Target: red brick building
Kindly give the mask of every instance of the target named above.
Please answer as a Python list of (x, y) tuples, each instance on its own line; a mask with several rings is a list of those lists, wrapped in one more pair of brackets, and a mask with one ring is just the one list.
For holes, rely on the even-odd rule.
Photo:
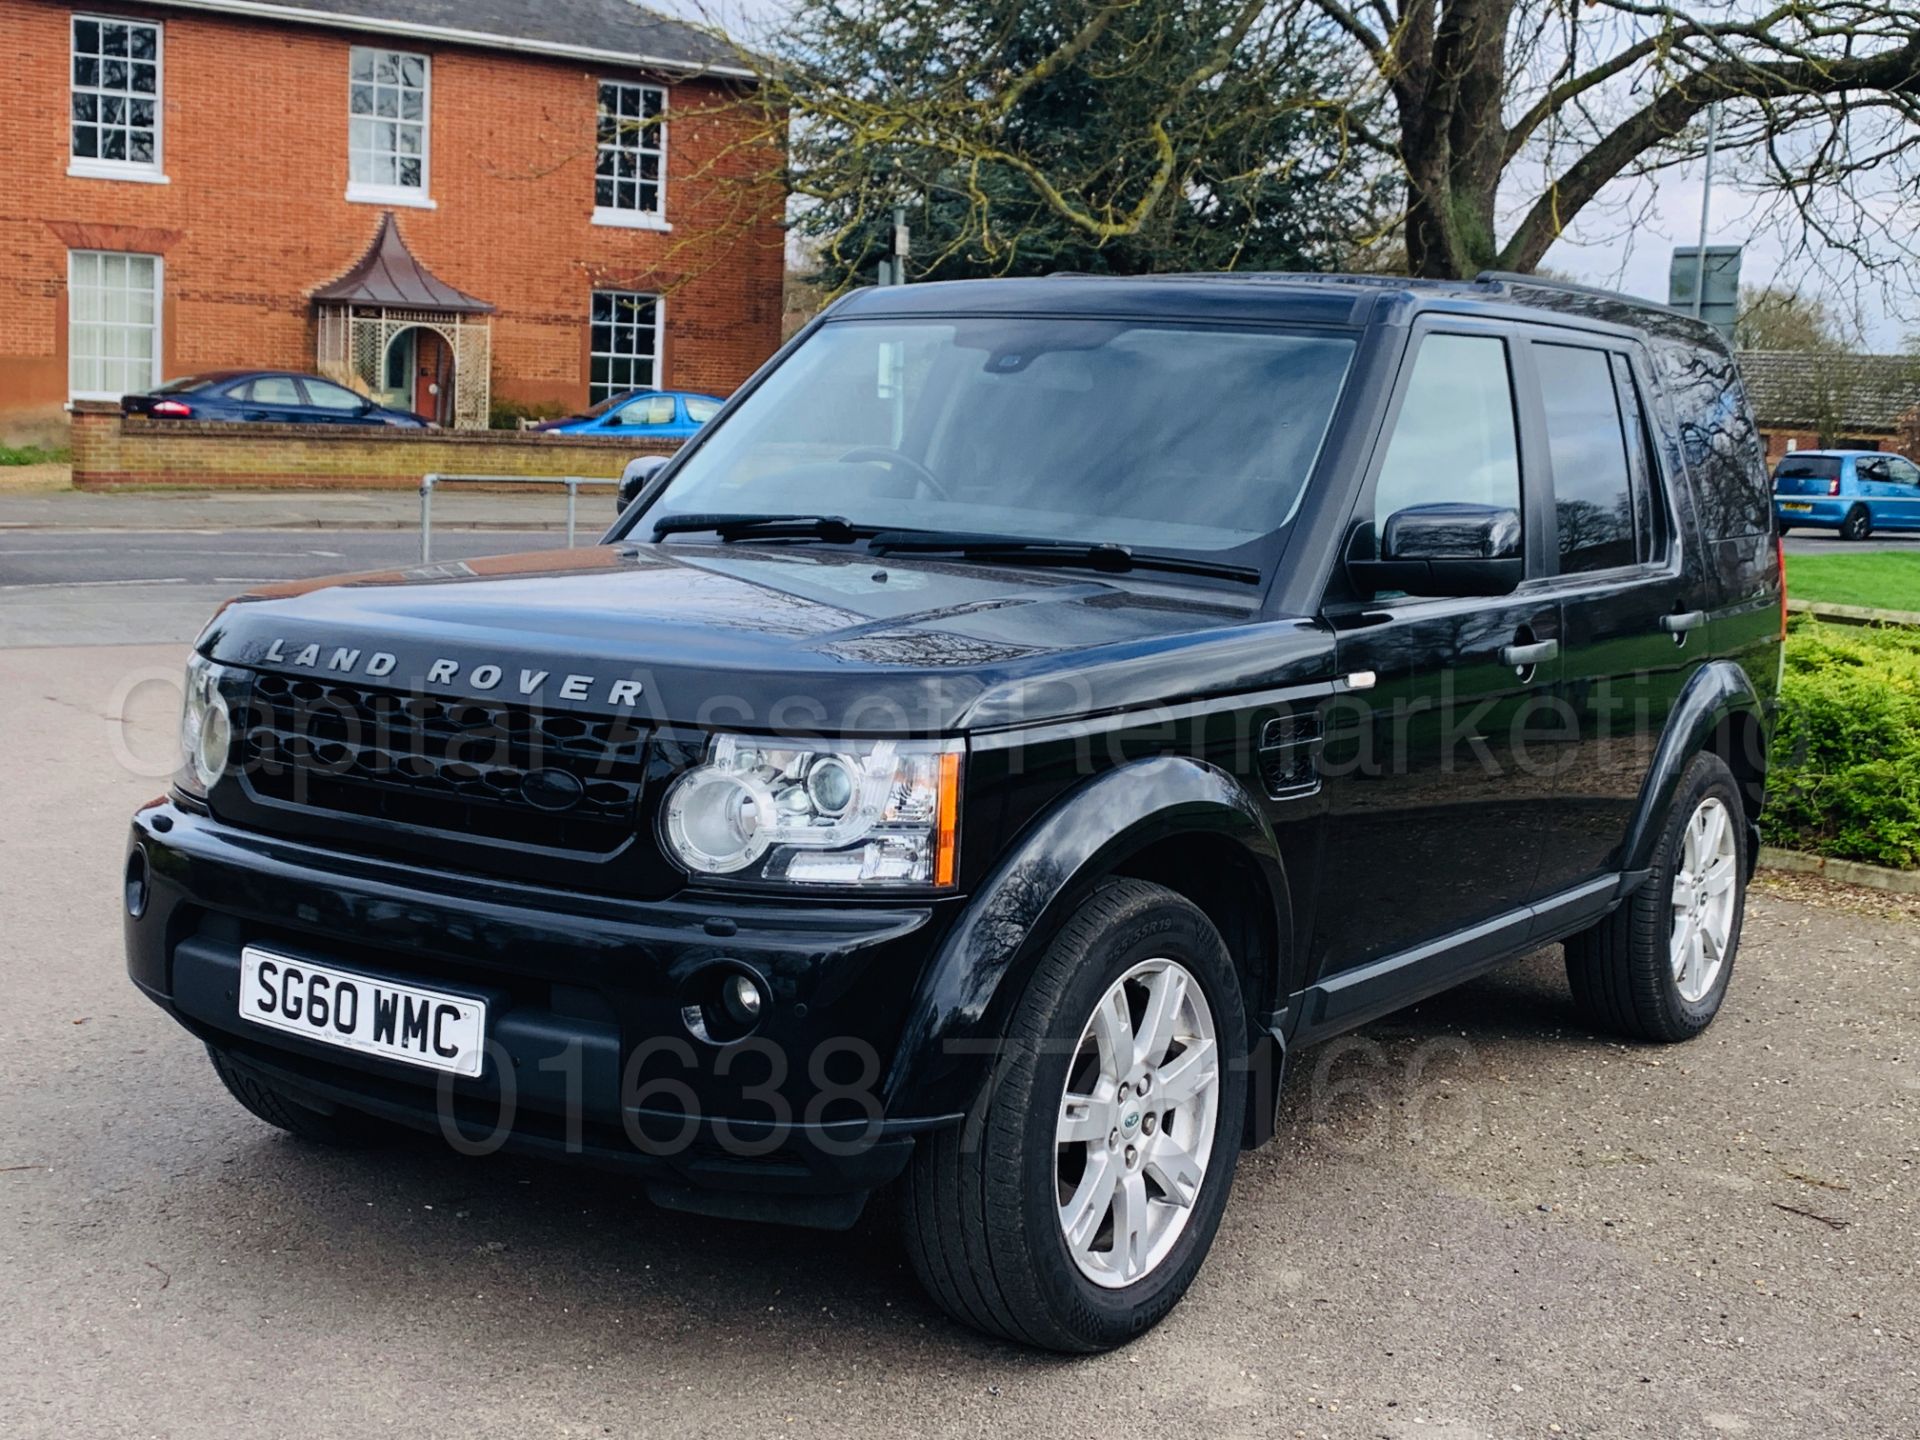
[(1792, 451), (1828, 448), (1912, 452), (1920, 438), (1920, 360), (1912, 356), (1838, 353), (1819, 351), (1744, 351), (1737, 356), (1771, 465)]
[(69, 400), (112, 397), (197, 371), (242, 365), (323, 371), (362, 390), (462, 426), (486, 424), (489, 398), (574, 408), (638, 384), (728, 393), (779, 343), (783, 255), (773, 148), (739, 99), (749, 78), (730, 48), (701, 31), (620, 0), (477, 0), (452, 7), (439, 0), (194, 0), (86, 5), (0, 0), (0, 45), (13, 77), (0, 128), (0, 436), (27, 440), (59, 430)]

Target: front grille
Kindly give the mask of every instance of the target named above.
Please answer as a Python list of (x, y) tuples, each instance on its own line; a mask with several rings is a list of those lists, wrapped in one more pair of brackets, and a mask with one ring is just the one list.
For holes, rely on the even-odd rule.
[(646, 735), (628, 719), (544, 712), (527, 706), (427, 696), (365, 686), (270, 674), (255, 676), (243, 727), (246, 780), (255, 794), (265, 800), (441, 831), (575, 852), (610, 853), (631, 837), (645, 780)]

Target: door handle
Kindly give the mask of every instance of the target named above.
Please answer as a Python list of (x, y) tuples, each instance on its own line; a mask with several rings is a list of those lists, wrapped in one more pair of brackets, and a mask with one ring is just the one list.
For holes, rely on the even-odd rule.
[(1663, 628), (1666, 632), (1678, 635), (1700, 628), (1706, 623), (1706, 611), (1694, 610), (1664, 615), (1661, 622)]
[(1559, 654), (1560, 647), (1557, 639), (1550, 639), (1532, 643), (1507, 645), (1500, 652), (1501, 662), (1520, 670), (1555, 659)]

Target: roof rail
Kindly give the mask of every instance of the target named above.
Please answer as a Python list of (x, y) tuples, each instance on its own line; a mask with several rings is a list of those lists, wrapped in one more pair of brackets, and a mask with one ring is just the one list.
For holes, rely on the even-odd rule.
[(1639, 307), (1645, 307), (1681, 315), (1691, 319), (1691, 314), (1660, 301), (1615, 290), (1552, 277), (1494, 270), (1484, 270), (1475, 275), (1475, 284), (1519, 286), (1602, 298)]
[(1243, 270), (1155, 272), (1134, 276), (1061, 270), (1048, 273), (1047, 278), (1102, 280), (1169, 280), (1358, 286), (1398, 290), (1413, 288), (1467, 287), (1477, 282), (1426, 279), (1403, 276), (1347, 273)]

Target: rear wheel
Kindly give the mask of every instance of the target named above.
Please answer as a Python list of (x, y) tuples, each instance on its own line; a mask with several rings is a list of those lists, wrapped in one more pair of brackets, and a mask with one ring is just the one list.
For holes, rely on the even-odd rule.
[(1873, 527), (1870, 513), (1864, 505), (1856, 504), (1848, 513), (1839, 529), (1840, 538), (1852, 542), (1864, 541), (1871, 535)]
[(392, 1129), (371, 1116), (339, 1107), (323, 1113), (242, 1068), (220, 1050), (209, 1045), (208, 1052), (214, 1068), (226, 1089), (246, 1110), (267, 1123), (313, 1143), (346, 1148), (363, 1148), (380, 1143), (393, 1135)]
[(1156, 885), (1123, 879), (1097, 889), (1049, 947), (1017, 1004), (997, 1073), (958, 1129), (931, 1136), (917, 1150), (904, 1187), (903, 1221), (909, 1255), (928, 1293), (956, 1319), (995, 1336), (1072, 1354), (1110, 1349), (1155, 1325), (1185, 1293), (1210, 1247), (1228, 1196), (1244, 1121), (1246, 1022), (1238, 978), (1224, 944), (1205, 915), (1179, 895)]
[(1674, 1042), (1693, 1038), (1711, 1023), (1725, 998), (1741, 933), (1749, 843), (1740, 794), (1731, 771), (1719, 757), (1702, 753), (1689, 765), (1673, 800), (1647, 881), (1608, 917), (1565, 943), (1566, 967), (1577, 1006), (1598, 1026), (1644, 1040)]

